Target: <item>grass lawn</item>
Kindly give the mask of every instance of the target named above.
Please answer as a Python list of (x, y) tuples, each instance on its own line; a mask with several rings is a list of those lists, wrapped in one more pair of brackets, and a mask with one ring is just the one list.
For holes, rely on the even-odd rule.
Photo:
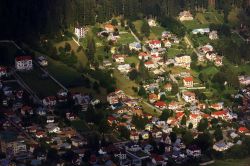
[(132, 64), (133, 63), (138, 64), (139, 63), (139, 59), (135, 56), (130, 56), (125, 59), (125, 63)]
[(212, 67), (207, 67), (207, 68), (201, 71), (201, 73), (207, 74), (208, 75), (213, 75), (217, 73), (219, 70), (214, 66), (210, 66)]
[(247, 159), (234, 159), (220, 160), (216, 160), (215, 163), (210, 165), (211, 166), (249, 166), (250, 164), (250, 158), (245, 158)]
[(156, 27), (151, 27), (151, 33), (149, 39), (156, 39), (161, 38), (162, 32), (166, 31), (164, 30), (166, 29), (160, 26), (154, 26)]
[(38, 68), (34, 68), (32, 71), (28, 72), (19, 72), (19, 74), (23, 79), (28, 86), (41, 98), (52, 95), (56, 95), (56, 93), (62, 88), (58, 85), (52, 80), (48, 77), (46, 78), (42, 78), (43, 72)]
[(127, 44), (131, 43), (136, 41), (133, 36), (132, 34), (128, 33), (122, 33), (124, 34), (120, 34), (120, 38), (119, 38), (117, 43), (118, 45)]
[(183, 53), (183, 50), (182, 49), (174, 48), (169, 48), (168, 51), (168, 58), (173, 58), (177, 55)]
[(68, 87), (76, 85), (81, 85), (81, 81), (83, 81), (83, 79), (81, 75), (82, 74), (78, 72), (74, 69), (58, 61), (56, 61), (48, 57), (48, 60), (49, 64), (47, 68), (50, 73), (60, 82), (65, 86)]
[(141, 30), (141, 29), (143, 22), (142, 20), (136, 20), (138, 21), (134, 21), (133, 24), (134, 24), (137, 31), (139, 33), (142, 33), (140, 32)]
[(15, 45), (11, 43), (1, 43), (0, 41), (0, 53), (1, 51), (0, 60), (0, 65), (14, 65), (15, 60), (14, 60), (17, 55), (22, 55), (21, 51), (17, 49)]
[(200, 24), (199, 21), (198, 21), (195, 19), (191, 21), (184, 21), (182, 22), (185, 27), (189, 30), (192, 30), (198, 28), (203, 28), (208, 27), (204, 24)]
[(78, 52), (77, 51), (77, 50), (79, 46), (72, 40), (68, 40), (70, 41), (65, 41), (55, 44), (56, 48), (58, 49), (60, 47), (64, 47), (66, 42), (70, 44), (71, 46), (71, 48), (75, 53), (77, 57), (78, 61), (76, 65), (76, 66), (83, 65), (81, 66), (86, 66), (86, 65), (88, 61), (86, 56), (83, 50), (82, 50)]
[(138, 87), (138, 85), (134, 82), (128, 79), (117, 70), (114, 70), (114, 74), (113, 74), (116, 79), (116, 82), (117, 88), (122, 90), (127, 94), (131, 96), (137, 96), (137, 95), (132, 89), (132, 87)]
[(230, 12), (228, 16), (228, 21), (231, 26), (236, 26), (239, 22), (238, 15), (240, 11), (240, 9), (238, 8), (233, 8)]

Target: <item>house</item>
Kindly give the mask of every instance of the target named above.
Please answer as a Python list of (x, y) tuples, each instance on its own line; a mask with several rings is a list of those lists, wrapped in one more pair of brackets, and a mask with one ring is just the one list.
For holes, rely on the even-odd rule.
[(115, 31), (115, 27), (111, 24), (106, 24), (105, 26), (104, 24), (104, 28), (107, 32), (111, 33)]
[(182, 94), (182, 98), (187, 102), (191, 103), (196, 101), (195, 97), (195, 93), (188, 91), (184, 91)]
[(157, 26), (156, 21), (153, 19), (149, 19), (147, 20), (150, 27), (154, 27)]
[(153, 40), (149, 41), (149, 47), (152, 49), (157, 49), (161, 48), (161, 41), (159, 40)]
[(125, 64), (121, 65), (118, 65), (117, 69), (122, 73), (128, 73), (131, 69), (131, 68), (130, 64)]
[(27, 147), (23, 137), (17, 133), (13, 131), (2, 131), (0, 134), (0, 138), (1, 152), (6, 154), (7, 155), (15, 156), (19, 154), (26, 153), (27, 151)]
[(142, 60), (148, 60), (149, 58), (149, 54), (146, 52), (140, 52), (138, 56), (139, 59)]
[(23, 106), (21, 109), (21, 114), (24, 115), (33, 115), (33, 111), (32, 107), (25, 105), (27, 106)]
[(153, 103), (158, 100), (158, 95), (157, 95), (153, 93), (152, 93), (150, 94), (149, 94), (148, 98), (150, 103)]
[(223, 141), (218, 141), (220, 142), (216, 142), (213, 146), (213, 148), (216, 152), (217, 151), (221, 152), (226, 150), (230, 148), (232, 146), (229, 142), (228, 144)]
[(163, 32), (162, 33), (162, 38), (165, 39), (171, 38), (173, 35), (170, 31), (165, 31)]
[(45, 136), (45, 132), (43, 131), (37, 131), (35, 135), (37, 138), (44, 138)]
[(179, 108), (179, 104), (173, 101), (168, 104), (168, 109), (171, 110), (177, 110)]
[(57, 126), (53, 126), (49, 128), (48, 127), (48, 132), (51, 133), (60, 133), (61, 132), (59, 127)]
[(46, 58), (43, 56), (39, 56), (37, 59), (37, 61), (39, 65), (44, 67), (47, 66), (48, 66), (48, 62)]
[(239, 133), (243, 134), (244, 132), (244, 134), (249, 132), (248, 128), (244, 127), (239, 127), (238, 130)]
[(146, 140), (149, 139), (149, 132), (148, 131), (144, 131), (142, 132), (141, 133), (142, 139)]
[(197, 34), (202, 34), (202, 35), (206, 33), (210, 33), (210, 29), (208, 28), (198, 28), (200, 29), (196, 29), (192, 30), (192, 33), (196, 35)]
[(164, 85), (164, 89), (167, 91), (172, 91), (172, 84), (170, 83), (168, 83)]
[(240, 84), (245, 85), (250, 85), (250, 76), (238, 76), (238, 77)]
[(223, 109), (223, 103), (216, 103), (214, 104), (213, 104), (209, 107), (218, 111)]
[(120, 63), (124, 63), (125, 61), (125, 59), (126, 55), (120, 55), (122, 54), (118, 55), (112, 55), (112, 58), (115, 62)]
[(183, 11), (179, 13), (179, 20), (182, 21), (190, 21), (194, 19), (190, 11)]
[(44, 105), (44, 106), (51, 107), (56, 105), (57, 101), (55, 96), (49, 96), (45, 98), (42, 100), (42, 101)]
[(217, 40), (218, 38), (218, 36), (217, 31), (211, 31), (209, 34), (209, 39), (213, 40)]
[(196, 158), (201, 157), (201, 150), (198, 146), (194, 145), (190, 145), (186, 150), (187, 155), (191, 157)]
[(7, 76), (7, 67), (1, 66), (0, 67), (0, 78), (4, 76)]
[(153, 63), (156, 63), (162, 59), (162, 57), (158, 55), (153, 54), (152, 56), (151, 54), (151, 59)]
[(231, 114), (226, 110), (222, 110), (220, 111), (212, 112), (211, 115), (211, 117), (216, 118), (222, 118), (224, 120), (232, 119), (233, 118)]
[(153, 129), (153, 124), (146, 124), (145, 129), (145, 130), (150, 131)]
[(189, 125), (191, 122), (193, 124), (193, 128), (195, 128), (199, 125), (198, 124), (202, 118), (203, 117), (199, 115), (201, 114), (196, 114), (192, 113), (189, 115), (189, 119), (186, 124)]
[(155, 107), (161, 109), (162, 110), (167, 108), (167, 104), (163, 101), (156, 101), (154, 104)]
[(55, 121), (54, 116), (47, 116), (47, 118), (46, 122), (49, 123), (54, 123)]
[(156, 63), (155, 65), (153, 61), (148, 61), (144, 63), (145, 67), (148, 69), (156, 68), (157, 67)]
[(80, 27), (75, 27), (75, 35), (76, 35), (78, 39), (83, 38), (86, 36), (86, 31), (87, 33), (86, 28), (82, 27), (78, 26)]
[(201, 54), (205, 54), (209, 52), (213, 52), (214, 50), (213, 46), (209, 45), (211, 44), (207, 44), (203, 46), (198, 49)]
[(177, 66), (178, 66), (186, 68), (190, 69), (188, 68), (190, 68), (191, 58), (191, 57), (187, 55), (180, 54), (174, 57), (176, 58), (174, 58), (175, 62), (174, 65)]
[(47, 109), (43, 107), (39, 107), (36, 109), (36, 113), (41, 116), (45, 116), (47, 112), (46, 110)]
[(213, 51), (209, 51), (205, 53), (205, 55), (206, 59), (210, 61), (214, 61), (216, 59), (217, 55), (218, 54)]
[(77, 116), (75, 114), (68, 112), (66, 113), (66, 117), (69, 121), (73, 121), (77, 119)]
[(116, 118), (113, 116), (108, 116), (107, 120), (108, 118), (108, 122), (111, 126), (112, 124), (117, 122)]
[(129, 49), (131, 50), (140, 51), (142, 47), (141, 45), (142, 44), (138, 42), (134, 42), (129, 44)]
[(18, 70), (29, 70), (33, 69), (32, 57), (30, 56), (19, 56), (15, 58), (15, 68)]
[(164, 47), (169, 48), (172, 46), (172, 42), (171, 44), (170, 40), (163, 40)]
[(184, 79), (183, 77), (183, 82), (184, 86), (189, 88), (192, 87), (193, 87), (193, 77), (185, 77)]
[(221, 56), (216, 56), (215, 61), (214, 59), (214, 64), (219, 67), (220, 66), (224, 65), (223, 64), (223, 57)]
[(139, 133), (137, 131), (133, 130), (130, 132), (130, 140), (134, 141), (138, 141), (139, 139)]

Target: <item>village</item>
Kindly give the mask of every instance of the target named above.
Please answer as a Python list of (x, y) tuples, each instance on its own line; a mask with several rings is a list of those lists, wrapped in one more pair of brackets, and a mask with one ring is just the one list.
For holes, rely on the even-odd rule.
[[(98, 65), (88, 64), (90, 69), (82, 74), (75, 82), (84, 82), (84, 86), (91, 84), (83, 90), (73, 89), (74, 85), (66, 86), (63, 80), (68, 78), (61, 79), (53, 70), (55, 62), (51, 57), (36, 52), (31, 55), (27, 46), (23, 44), (20, 46), (13, 41), (5, 41), (0, 43), (14, 45), (18, 52), (8, 65), (1, 64), (0, 69), (1, 110), (0, 124), (1, 165), (8, 165), (17, 163), (28, 164), (36, 166), (45, 164), (48, 159), (52, 159), (59, 165), (88, 163), (90, 165), (118, 165), (122, 166), (137, 165), (179, 165), (187, 163), (213, 164), (215, 156), (229, 155), (240, 148), (249, 148), (250, 124), (249, 114), (250, 102), (250, 73), (240, 71), (229, 78), (221, 73), (230, 65), (236, 68), (214, 47), (213, 42), (220, 40), (221, 34), (215, 29), (204, 27), (190, 29), (184, 36), (180, 36), (162, 27), (154, 18), (145, 19), (132, 23), (136, 26), (140, 21), (148, 24), (151, 34), (147, 37), (138, 37), (142, 33), (139, 27), (132, 27), (126, 20), (123, 27), (120, 18), (115, 18), (97, 27), (74, 27), (73, 35), (70, 39), (70, 47), (77, 46), (81, 52), (80, 48), (88, 46), (86, 39), (90, 33), (94, 36), (97, 49), (107, 44), (111, 47), (107, 51), (97, 50), (104, 57), (98, 58)], [(106, 84), (102, 85), (103, 80), (97, 80), (102, 76), (93, 74), (98, 71), (103, 72), (101, 75), (108, 71), (107, 78), (116, 81), (115, 86), (103, 92)], [(185, 24), (196, 19), (190, 11), (182, 11), (177, 18), (179, 22)], [(205, 41), (199, 42), (199, 38), (206, 38)], [(68, 54), (74, 54), (69, 51), (64, 51)], [(85, 90), (92, 88), (93, 92)], [(98, 134), (98, 139), (94, 137)]]

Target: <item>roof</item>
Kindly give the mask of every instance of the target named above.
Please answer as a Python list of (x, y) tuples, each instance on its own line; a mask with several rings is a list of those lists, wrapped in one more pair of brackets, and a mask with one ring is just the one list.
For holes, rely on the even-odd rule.
[(189, 91), (185, 91), (184, 93), (183, 91), (183, 95), (188, 96), (195, 96), (195, 93)]
[(177, 111), (176, 116), (177, 119), (183, 116), (184, 114), (184, 112), (178, 112)]
[(153, 94), (149, 94), (148, 98), (149, 96), (149, 99), (158, 99), (158, 96), (156, 94), (152, 93)]
[(193, 82), (193, 77), (185, 77), (183, 80), (186, 82)]
[(145, 65), (149, 65), (154, 64), (152, 61), (149, 61), (145, 62)]
[(103, 27), (111, 29), (115, 27), (111, 24), (107, 24)]
[(7, 67), (1, 66), (0, 67), (0, 72), (6, 72), (7, 71)]
[(168, 83), (167, 84), (166, 83), (164, 87), (167, 88), (172, 88), (172, 84)]
[(138, 56), (143, 56), (141, 57), (147, 56), (149, 55), (145, 52), (140, 52)]
[(164, 102), (162, 101), (157, 101), (155, 104), (155, 106), (161, 107), (166, 106), (168, 105)]
[(15, 61), (25, 61), (32, 60), (32, 57), (30, 56), (19, 56), (15, 58)]
[(220, 111), (212, 112), (211, 115), (222, 116), (222, 115), (226, 115), (227, 113), (227, 111), (224, 110)]
[(240, 127), (238, 130), (238, 132), (243, 133), (250, 131), (245, 127)]
[(161, 41), (159, 40), (152, 40), (148, 43), (153, 45), (160, 44), (161, 44)]

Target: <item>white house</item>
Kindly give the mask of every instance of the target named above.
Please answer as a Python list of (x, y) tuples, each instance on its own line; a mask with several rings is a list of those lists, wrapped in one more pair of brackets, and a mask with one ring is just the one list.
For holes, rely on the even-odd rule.
[(182, 93), (182, 98), (187, 102), (191, 103), (196, 101), (195, 97), (195, 93), (188, 91), (186, 91)]
[(153, 19), (148, 19), (148, 23), (150, 27), (154, 27), (157, 26), (156, 21)]
[(183, 67), (186, 68), (190, 68), (191, 58), (191, 57), (187, 55), (183, 55), (182, 54), (175, 56), (175, 61), (174, 65), (177, 66)]
[(140, 43), (138, 42), (134, 42), (129, 44), (129, 49), (131, 50), (140, 51), (142, 47)]
[(86, 28), (82, 27), (75, 27), (75, 35), (76, 35), (78, 39), (83, 38), (86, 36)]
[(138, 56), (138, 57), (141, 61), (143, 59), (144, 60), (148, 60), (149, 58), (149, 54), (146, 52), (140, 52)]
[(130, 64), (125, 64), (123, 65), (118, 65), (117, 69), (121, 72), (124, 73), (128, 73), (131, 69), (131, 68)]
[(55, 106), (57, 102), (56, 97), (54, 96), (49, 96), (45, 98), (44, 98), (42, 102), (43, 102), (44, 106)]
[(0, 78), (7, 75), (7, 68), (3, 66), (0, 66)]
[(217, 31), (211, 31), (209, 34), (209, 39), (214, 40), (218, 39), (218, 36)]
[(148, 61), (144, 63), (145, 67), (148, 69), (156, 68), (157, 67), (156, 64), (155, 65), (152, 61)]
[(194, 19), (190, 11), (182, 11), (184, 12), (180, 12), (179, 16), (179, 20), (182, 21), (190, 21)]
[(46, 58), (43, 56), (39, 56), (37, 59), (37, 61), (39, 64), (40, 65), (44, 67), (44, 66), (48, 66), (48, 62)]
[(61, 131), (59, 127), (58, 126), (54, 126), (48, 129), (49, 134), (50, 133), (60, 133)]
[(32, 57), (30, 56), (19, 56), (15, 58), (15, 68), (18, 70), (31, 70), (33, 68)]
[(124, 63), (125, 61), (125, 57), (127, 56), (123, 55), (119, 55), (121, 54), (117, 55), (113, 55), (112, 57), (115, 62), (120, 63)]
[(193, 77), (187, 77), (183, 78), (183, 83), (185, 87), (193, 87)]
[(153, 40), (149, 41), (149, 47), (152, 49), (156, 49), (161, 48), (161, 41), (159, 40)]
[(186, 149), (186, 151), (187, 155), (194, 158), (197, 158), (201, 156), (201, 150), (198, 146), (194, 145), (190, 146)]

